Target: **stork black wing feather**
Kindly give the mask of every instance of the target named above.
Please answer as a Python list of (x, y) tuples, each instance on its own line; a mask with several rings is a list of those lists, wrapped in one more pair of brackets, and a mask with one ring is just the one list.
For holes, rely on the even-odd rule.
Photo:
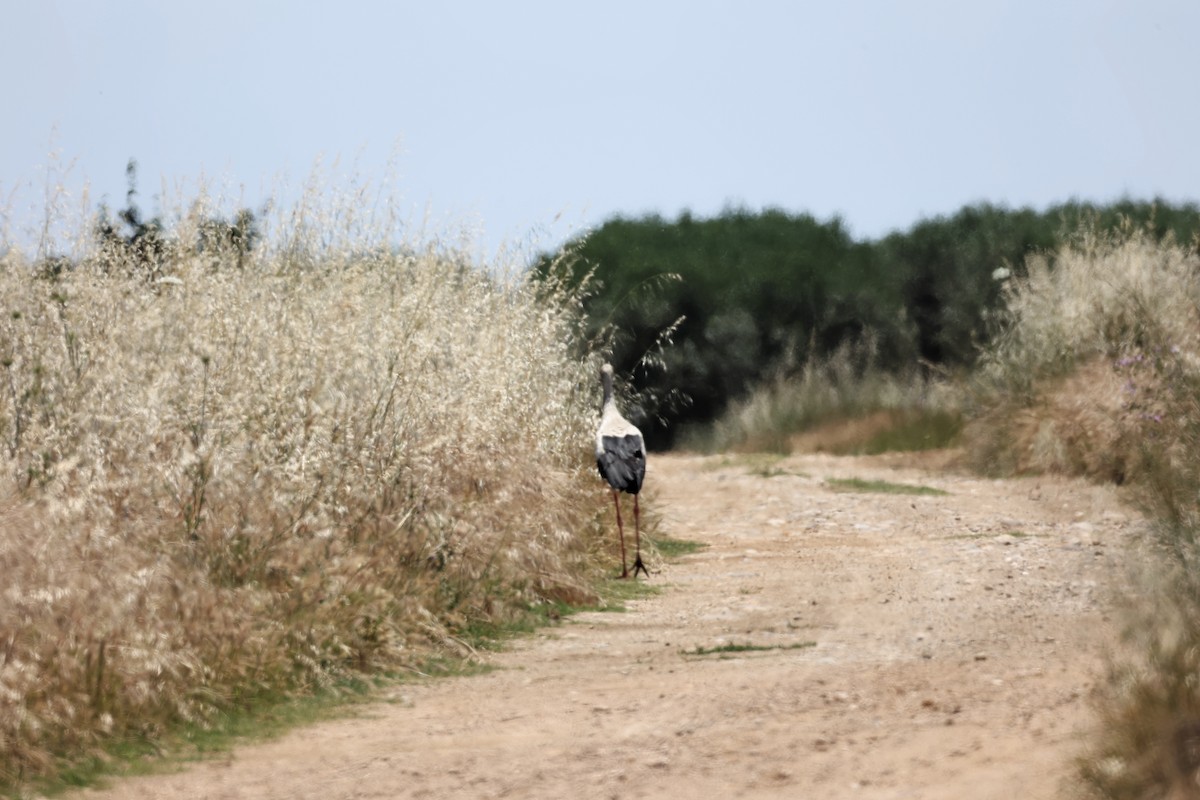
[(645, 476), (646, 459), (642, 437), (634, 435), (625, 436), (604, 436), (601, 440), (603, 451), (597, 458), (597, 464), (600, 475), (615, 489), (636, 495), (640, 490)]

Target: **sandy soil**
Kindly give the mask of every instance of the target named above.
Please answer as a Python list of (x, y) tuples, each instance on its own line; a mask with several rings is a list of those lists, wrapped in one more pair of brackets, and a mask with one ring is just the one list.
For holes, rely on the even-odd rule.
[[(1141, 523), (1108, 489), (1060, 479), (991, 481), (882, 458), (793, 457), (764, 470), (746, 459), (675, 456), (653, 458), (647, 484), (666, 535), (705, 542), (709, 548), (671, 563), (651, 564), (661, 595), (631, 603), (626, 613), (587, 613), (487, 657), (500, 669), (484, 675), (399, 687), (361, 716), (297, 730), (277, 741), (238, 748), (229, 758), (76, 794), (78, 798), (718, 798), (1045, 798), (1070, 796), (1073, 765), (1091, 721), (1088, 693), (1102, 675), (1104, 650), (1116, 627), (1106, 613), (1125, 548)], [(877, 479), (942, 488), (944, 497), (840, 491), (827, 481), (838, 478)], [(770, 649), (697, 655), (696, 651), (746, 643)]]

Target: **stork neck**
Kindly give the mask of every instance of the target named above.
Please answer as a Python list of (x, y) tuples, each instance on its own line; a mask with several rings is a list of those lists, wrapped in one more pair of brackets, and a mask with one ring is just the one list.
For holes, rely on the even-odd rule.
[(613, 403), (613, 382), (612, 377), (609, 373), (605, 372), (602, 376), (603, 396), (601, 409), (604, 409)]

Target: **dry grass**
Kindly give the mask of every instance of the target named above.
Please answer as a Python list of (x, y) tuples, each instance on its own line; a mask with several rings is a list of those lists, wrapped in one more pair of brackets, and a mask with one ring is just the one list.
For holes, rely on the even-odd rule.
[[(712, 451), (732, 450), (789, 453), (796, 450), (825, 449), (834, 452), (870, 451), (872, 442), (889, 432), (911, 426), (915, 439), (929, 439), (923, 423), (944, 418), (950, 425), (934, 424), (933, 428), (955, 428), (961, 400), (950, 384), (927, 378), (915, 367), (906, 373), (889, 373), (875, 366), (875, 342), (870, 338), (844, 345), (827, 358), (810, 359), (795, 373), (786, 372), (745, 399), (731, 405), (704, 438), (689, 442), (693, 446)], [(945, 445), (948, 434), (939, 430), (936, 443), (924, 445), (920, 442), (896, 443), (897, 448), (917, 449)], [(838, 430), (823, 435), (821, 426), (835, 425)]]
[(1190, 386), (1200, 372), (1200, 262), (1195, 251), (1171, 241), (1156, 241), (1140, 229), (1103, 234), (1085, 230), (1051, 258), (1042, 255), (1029, 258), (1027, 277), (1013, 280), (1007, 288), (1006, 328), (984, 359), (979, 374), (985, 409), (968, 428), (967, 437), (980, 467), (995, 472), (1066, 472), (1119, 482), (1151, 483), (1172, 441), (1185, 433), (1175, 427), (1191, 418)]
[(1134, 478), (1141, 459), (1129, 428), (1125, 423), (1127, 398), (1126, 380), (1112, 368), (1110, 360), (1097, 356), (1066, 375), (1053, 375), (1032, 383), (1031, 397), (1000, 402), (993, 397), (989, 407), (966, 424), (967, 459), (978, 472), (995, 475), (1059, 473), (1086, 476), (1123, 485)]
[[(86, 250), (79, 266), (51, 277), (12, 247), (0, 250), (0, 575), (0, 785), (53, 772), (60, 756), (84, 755), (122, 737), (144, 736), (264, 697), (326, 685), (352, 671), (378, 671), (416, 663), (434, 651), (468, 652), (458, 633), (479, 619), (499, 620), (542, 599), (588, 601), (599, 547), (601, 501), (587, 450), (595, 405), (595, 366), (578, 361), (579, 312), (574, 297), (495, 268), (485, 272), (452, 246), (400, 247), (389, 240), (392, 230), (358, 215), (361, 196), (322, 208), (311, 196), (274, 220), (261, 246), (238, 266), (231, 255), (174, 244), (151, 271), (126, 252)], [(192, 242), (206, 205), (199, 201), (176, 219), (176, 242)]]
[(1126, 649), (1113, 659), (1109, 682), (1096, 695), (1101, 724), (1079, 769), (1086, 785), (1096, 796), (1126, 800), (1200, 797), (1200, 577), (1200, 340), (1200, 260), (1195, 251), (1169, 240), (1157, 242), (1142, 230), (1130, 229), (1107, 235), (1086, 231), (1051, 259), (1031, 258), (1027, 277), (1009, 286), (1007, 330), (987, 359), (983, 373), (990, 395), (991, 409), (970, 425), (968, 437), (979, 461), (1015, 471), (1058, 471), (1125, 483), (1156, 521), (1157, 537), (1147, 545), (1153, 557), (1128, 597)]
[(1121, 231), (1102, 233), (1085, 228), (1051, 257), (1043, 253), (1028, 258), (1026, 277), (1012, 279), (1006, 288), (1007, 314), (1005, 334), (999, 337), (984, 363), (984, 376), (1008, 393), (1033, 391), (1033, 381), (1052, 375), (1063, 375), (1097, 355), (1118, 359), (1167, 343), (1179, 348), (1196, 346), (1198, 286), (1195, 279), (1198, 262), (1195, 251), (1171, 240), (1157, 241), (1143, 230), (1127, 227)]
[(1200, 691), (1197, 687), (1197, 676), (1200, 672), (1200, 633), (1197, 629), (1197, 611), (1200, 607), (1200, 586), (1195, 551), (1186, 565), (1152, 558), (1134, 579), (1136, 590), (1128, 599), (1124, 643), (1121, 653), (1111, 658), (1107, 683), (1098, 690), (1096, 704), (1099, 721), (1086, 755), (1079, 759), (1079, 772), (1093, 796), (1121, 800), (1142, 800), (1146, 798), (1194, 799), (1200, 796)]

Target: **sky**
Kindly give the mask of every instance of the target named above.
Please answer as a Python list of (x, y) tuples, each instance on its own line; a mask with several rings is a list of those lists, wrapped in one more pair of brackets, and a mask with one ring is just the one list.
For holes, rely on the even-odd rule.
[(193, 193), (203, 181), (240, 206), (258, 207), (269, 197), (285, 198), (319, 168), (332, 185), (385, 180), (417, 232), (464, 231), (484, 255), (505, 244), (524, 243), (546, 250), (615, 216), (717, 214), (730, 206), (840, 217), (855, 237), (874, 238), (975, 202), (1041, 208), (1070, 199), (1104, 202), (1124, 197), (1185, 202), (1200, 199), (1200, 49), (1192, 40), (1200, 27), (1200, 4), (1191, 0), (1020, 0), (1012, 2), (845, 0), (841, 2), (680, 0), (367, 2), (189, 0), (0, 0), (5, 32), (0, 54), (0, 236), (13, 237), (40, 224), (47, 184), (62, 185), (72, 197), (123, 207), (129, 158), (139, 162), (139, 205), (153, 213), (166, 194)]

